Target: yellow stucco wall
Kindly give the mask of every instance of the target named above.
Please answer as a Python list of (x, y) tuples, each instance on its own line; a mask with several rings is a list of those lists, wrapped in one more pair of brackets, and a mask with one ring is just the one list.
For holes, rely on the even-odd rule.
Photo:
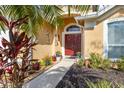
[(58, 46), (56, 46), (56, 51), (61, 51), (62, 53), (62, 32), (64, 32), (65, 27), (70, 24), (75, 24), (76, 22), (74, 18), (75, 17), (65, 17), (67, 18), (63, 18), (64, 22), (64, 24), (61, 28), (60, 27), (58, 31), (59, 37)]
[(53, 52), (54, 48), (54, 30), (50, 25), (46, 24), (40, 28), (38, 32), (36, 37), (37, 37), (38, 44), (34, 47), (33, 54), (33, 58), (36, 59), (40, 59), (46, 56), (51, 56), (52, 55), (54, 51)]
[[(100, 53), (98, 54), (103, 54), (103, 37), (104, 25), (104, 21), (107, 20), (114, 19), (115, 18), (122, 17), (123, 16), (124, 18), (124, 10), (120, 10), (115, 13), (110, 15), (111, 16), (106, 16), (102, 15), (107, 18), (103, 20), (98, 22), (97, 20), (96, 24), (96, 25), (94, 29), (90, 30), (85, 30), (84, 33), (84, 37), (85, 35), (84, 40), (84, 55), (85, 57), (89, 57), (89, 55), (91, 52)], [(98, 19), (94, 19), (96, 20)]]
[(102, 53), (103, 45), (103, 25), (104, 24), (101, 23), (97, 24), (95, 28), (92, 30), (85, 30), (84, 33), (84, 56), (88, 57), (89, 55), (89, 53), (93, 52), (98, 53)]
[[(37, 37), (38, 43), (34, 48), (36, 50), (33, 50), (33, 58), (36, 59), (41, 59), (46, 56), (48, 55), (49, 56), (55, 55), (56, 50), (57, 51), (61, 51), (62, 53), (62, 47), (61, 49), (62, 43), (62, 32), (64, 31), (64, 27), (69, 24), (72, 23), (76, 23), (76, 20), (75, 22), (74, 17), (70, 16), (72, 17), (67, 17), (67, 15), (65, 19), (64, 17), (64, 25), (61, 27), (59, 27), (58, 32), (59, 37), (58, 38), (58, 45), (55, 45), (55, 29), (49, 25), (47, 24), (43, 25), (39, 30), (36, 37)], [(48, 34), (49, 32), (49, 39), (48, 36), (45, 34)]]
[[(62, 47), (61, 49), (62, 43), (62, 33), (64, 30), (65, 26), (67, 26), (69, 24), (75, 23), (76, 25), (76, 21), (75, 21), (73, 16), (67, 17), (67, 15), (64, 19), (63, 17), (64, 21), (64, 26), (60, 27), (59, 27), (58, 31), (59, 37), (58, 45), (56, 47), (55, 45), (55, 41), (54, 34), (55, 36), (54, 30), (55, 29), (50, 26), (51, 25), (46, 24), (41, 28), (43, 29), (40, 29), (37, 35), (38, 43), (38, 45), (34, 47), (36, 49), (34, 50), (33, 51), (33, 58), (38, 59), (40, 59), (46, 56), (46, 55), (50, 55), (50, 56), (55, 54), (55, 51), (62, 51)], [(123, 11), (122, 9), (117, 12), (109, 16), (105, 15), (102, 15), (106, 18), (100, 21), (97, 21), (96, 24), (95, 28), (91, 30), (84, 30), (84, 34), (82, 33), (83, 37), (84, 35), (82, 42), (82, 51), (85, 57), (88, 57), (89, 55), (89, 53), (94, 52), (102, 54), (103, 52), (103, 25), (105, 24), (103, 24), (105, 20), (110, 19), (111, 19), (124, 16), (124, 9)], [(81, 21), (82, 26), (86, 21), (82, 20), (84, 21)], [(49, 33), (49, 39), (48, 36), (46, 35), (48, 31)], [(95, 20), (97, 20), (96, 18)]]

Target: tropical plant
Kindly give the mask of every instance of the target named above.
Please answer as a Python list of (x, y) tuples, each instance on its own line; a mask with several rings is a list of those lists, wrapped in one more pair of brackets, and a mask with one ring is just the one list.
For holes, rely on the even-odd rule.
[[(89, 10), (91, 6), (92, 5), (69, 5), (67, 6), (68, 10), (68, 15), (70, 16), (73, 11), (75, 11), (79, 12), (83, 14), (86, 14)], [(64, 6), (63, 5), (63, 7), (64, 7)]]
[[(63, 5), (65, 6), (55, 5), (27, 5), (29, 6), (25, 5), (1, 5), (0, 8), (0, 15), (2, 15), (8, 17), (8, 18), (13, 20), (17, 19), (22, 18), (25, 16), (28, 16), (28, 20), (26, 21), (30, 24), (22, 26), (21, 29), (23, 29), (24, 32), (25, 30), (28, 35), (36, 35), (36, 34), (38, 30), (41, 26), (42, 25), (44, 25), (44, 23), (50, 24), (55, 27), (56, 31), (58, 31), (58, 27), (61, 27), (63, 24), (62, 14), (64, 13), (64, 9), (66, 9), (62, 7), (67, 7), (68, 12), (69, 16), (73, 11), (81, 12), (79, 13), (86, 14), (90, 9), (91, 5), (69, 5), (67, 6)], [(3, 27), (4, 29), (3, 24), (0, 24), (2, 25), (2, 29)]]
[(112, 82), (110, 82), (105, 80), (101, 80), (95, 83), (91, 81), (86, 81), (87, 84), (89, 88), (111, 88), (112, 86)]
[(93, 82), (89, 80), (87, 80), (86, 83), (89, 89), (90, 88), (123, 88), (124, 86), (124, 85), (120, 83), (112, 82), (105, 80), (98, 80), (97, 82)]
[(99, 68), (102, 61), (103, 60), (99, 54), (95, 53), (91, 53), (89, 59), (91, 62), (91, 66), (94, 68)]
[(117, 66), (119, 70), (124, 71), (124, 57), (120, 58), (120, 60), (116, 61)]
[(102, 58), (100, 54), (95, 53), (91, 53), (90, 56), (89, 60), (91, 61), (91, 67), (94, 68), (101, 68), (105, 70), (110, 68), (111, 66), (111, 61), (108, 59), (106, 59)]
[[(27, 35), (31, 36), (32, 34), (32, 36), (36, 35), (37, 31), (39, 31), (39, 28), (41, 28), (41, 26), (45, 24), (49, 24), (55, 27), (56, 25), (58, 26), (62, 24), (62, 20), (61, 17), (60, 17), (63, 12), (63, 10), (57, 6), (53, 5), (28, 5), (30, 6), (24, 5), (4, 5), (0, 6), (0, 14), (6, 16), (10, 19), (14, 20), (17, 19), (25, 17), (23, 16), (28, 16), (28, 21), (27, 19), (28, 25), (24, 25), (20, 27), (24, 31), (28, 34)], [(0, 24), (3, 29), (4, 27), (4, 25), (2, 24)]]
[(81, 58), (81, 52), (77, 52), (76, 54), (77, 58)]
[(44, 60), (42, 58), (39, 62), (41, 67), (46, 65)]
[[(6, 26), (6, 27), (9, 31), (9, 36), (10, 34), (9, 41), (7, 40), (3, 37), (1, 41), (2, 45), (1, 47), (0, 45), (0, 51), (1, 57), (0, 61), (1, 67), (0, 66), (1, 76), (0, 74), (1, 78), (1, 79), (4, 83), (5, 84), (4, 87), (20, 87), (22, 83), (21, 83), (25, 77), (25, 74), (27, 74), (30, 62), (30, 58), (29, 53), (30, 55), (30, 48), (31, 50), (33, 46), (37, 44), (32, 42), (32, 38), (27, 36), (25, 33), (25, 32), (19, 30), (20, 26), (28, 24), (27, 23), (28, 17), (26, 16), (17, 20), (8, 21), (4, 16), (0, 16), (0, 22)], [(9, 83), (11, 86), (8, 86), (8, 81)], [(6, 77), (9, 76), (8, 78)]]
[(100, 65), (100, 69), (101, 68), (105, 70), (109, 69), (110, 67), (111, 69), (111, 61), (108, 59), (103, 59), (103, 60)]
[(81, 58), (80, 58), (77, 63), (78, 66), (82, 67), (84, 64), (84, 60)]

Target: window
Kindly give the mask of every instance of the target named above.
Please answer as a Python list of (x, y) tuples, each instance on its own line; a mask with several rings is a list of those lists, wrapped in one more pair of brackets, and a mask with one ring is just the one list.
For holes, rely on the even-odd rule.
[(123, 56), (124, 56), (124, 21), (116, 21), (114, 22), (108, 23), (108, 58), (119, 58)]
[(69, 27), (68, 27), (66, 31), (69, 32), (71, 32), (80, 31), (80, 27), (76, 26), (77, 25), (73, 25)]

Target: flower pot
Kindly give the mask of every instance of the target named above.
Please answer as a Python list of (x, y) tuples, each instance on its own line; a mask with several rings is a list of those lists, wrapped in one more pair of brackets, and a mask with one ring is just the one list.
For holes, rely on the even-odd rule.
[(61, 61), (61, 56), (57, 56), (59, 57), (56, 57), (57, 62)]
[(56, 56), (52, 56), (52, 61), (56, 61)]
[(39, 70), (40, 68), (40, 64), (37, 62), (32, 64), (32, 68), (35, 70)]

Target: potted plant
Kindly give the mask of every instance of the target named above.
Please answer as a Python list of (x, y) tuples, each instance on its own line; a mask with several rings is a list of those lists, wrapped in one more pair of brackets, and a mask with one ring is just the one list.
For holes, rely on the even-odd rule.
[(81, 52), (77, 52), (76, 54), (77, 58), (79, 58), (80, 60), (81, 56)]
[(45, 66), (48, 66), (52, 64), (52, 57), (46, 56), (47, 57), (43, 58), (43, 60), (45, 64)]
[(52, 56), (52, 61), (55, 62), (56, 60), (56, 56), (54, 56), (56, 55)]
[(38, 60), (34, 60), (32, 63), (32, 66), (33, 70), (39, 70), (40, 68), (40, 62), (39, 64)]
[(62, 59), (62, 55), (61, 51), (57, 51), (56, 54), (56, 58), (57, 62), (61, 60)]

